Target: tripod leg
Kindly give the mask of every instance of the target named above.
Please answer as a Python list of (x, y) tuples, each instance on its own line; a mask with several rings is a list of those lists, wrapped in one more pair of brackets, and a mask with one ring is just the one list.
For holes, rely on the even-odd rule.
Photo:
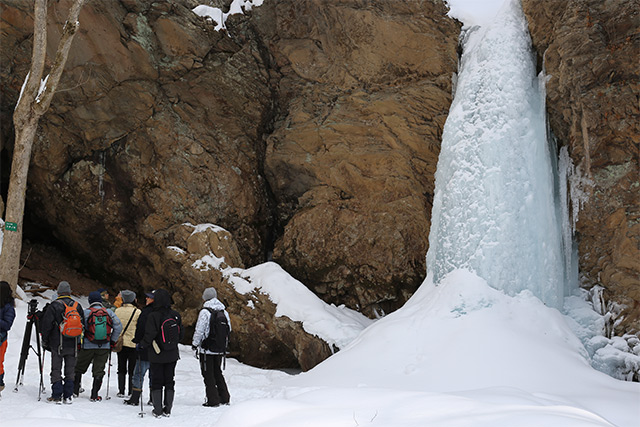
[(39, 365), (40, 375), (40, 380), (38, 396), (38, 401), (42, 400), (41, 399), (41, 395), (45, 390), (43, 378), (44, 362), (44, 352), (41, 345), (40, 336), (40, 331), (39, 322), (37, 317), (35, 323), (36, 329), (36, 333), (37, 353)]
[(34, 319), (32, 318), (28, 320), (26, 325), (25, 330), (18, 367), (18, 370), (14, 392), (18, 392), (18, 386), (22, 385), (22, 381), (30, 347), (30, 341), (31, 335)]

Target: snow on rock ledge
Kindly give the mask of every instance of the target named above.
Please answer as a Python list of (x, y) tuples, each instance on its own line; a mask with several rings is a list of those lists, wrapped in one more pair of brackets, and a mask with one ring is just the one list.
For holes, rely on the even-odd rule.
[(227, 306), (232, 322), (233, 332), (230, 345), (232, 354), (245, 363), (266, 368), (288, 368), (297, 367), (308, 370), (351, 342), (372, 321), (361, 314), (342, 306), (338, 307), (324, 303), (300, 282), (293, 278), (276, 263), (266, 263), (244, 270), (234, 238), (227, 230), (212, 224), (195, 225), (186, 223), (176, 227), (175, 244), (166, 248), (169, 259), (181, 264), (181, 272), (192, 287), (173, 294), (174, 302), (190, 307), (182, 314), (186, 324), (194, 324), (201, 305), (201, 293), (206, 287), (215, 286), (219, 299)]

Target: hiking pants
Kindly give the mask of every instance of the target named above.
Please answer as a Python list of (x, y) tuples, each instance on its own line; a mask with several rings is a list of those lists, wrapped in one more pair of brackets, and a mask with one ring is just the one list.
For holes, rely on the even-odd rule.
[(129, 384), (132, 384), (132, 380), (134, 372), (136, 366), (137, 352), (134, 347), (129, 347), (123, 346), (121, 351), (117, 353), (118, 367), (117, 372), (119, 378), (124, 378), (128, 375), (129, 380)]
[(86, 372), (90, 364), (92, 364), (92, 374), (93, 378), (102, 378), (105, 374), (105, 367), (109, 357), (110, 349), (106, 348), (107, 349), (81, 349), (78, 355), (78, 361), (75, 370), (75, 374), (83, 375)]
[[(145, 373), (149, 370), (150, 364), (149, 360), (137, 360), (135, 367), (132, 381), (132, 385), (134, 390), (142, 390), (143, 386), (144, 377)], [(151, 386), (151, 373), (149, 373), (150, 380), (149, 381)]]
[(204, 379), (207, 399), (207, 403), (211, 405), (224, 404), (229, 403), (230, 397), (226, 383), (221, 370), (222, 355), (213, 355), (201, 353), (199, 355), (201, 373)]
[[(73, 388), (76, 364), (77, 361), (75, 348), (69, 349), (62, 348), (61, 354), (56, 351), (51, 351), (51, 372), (50, 376), (52, 387), (52, 396), (55, 397), (63, 397), (67, 398), (71, 396), (73, 392)], [(64, 378), (63, 375), (63, 363), (64, 365)]]
[(151, 390), (161, 390), (164, 388), (168, 390), (174, 390), (175, 380), (174, 382), (175, 369), (177, 361), (166, 363), (151, 363), (149, 373), (151, 385)]

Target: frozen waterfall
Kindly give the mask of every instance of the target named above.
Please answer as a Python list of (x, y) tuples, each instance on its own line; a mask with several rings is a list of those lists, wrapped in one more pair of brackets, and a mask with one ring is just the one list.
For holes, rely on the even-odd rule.
[(427, 262), (428, 273), (436, 284), (448, 273), (456, 269), (469, 269), (484, 279), (492, 286), (513, 295), (527, 288), (549, 306), (561, 308), (568, 281), (566, 277), (560, 211), (555, 192), (553, 151), (547, 142), (544, 97), (544, 77), (536, 76), (536, 65), (525, 18), (519, 1), (508, 1), (489, 27), (467, 31), (454, 99), (444, 128), (442, 146), (438, 163)]

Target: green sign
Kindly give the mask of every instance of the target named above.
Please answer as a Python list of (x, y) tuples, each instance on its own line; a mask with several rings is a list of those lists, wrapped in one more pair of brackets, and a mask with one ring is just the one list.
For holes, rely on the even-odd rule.
[(17, 231), (18, 229), (17, 223), (13, 222), (6, 222), (5, 225), (5, 230), (10, 231)]

